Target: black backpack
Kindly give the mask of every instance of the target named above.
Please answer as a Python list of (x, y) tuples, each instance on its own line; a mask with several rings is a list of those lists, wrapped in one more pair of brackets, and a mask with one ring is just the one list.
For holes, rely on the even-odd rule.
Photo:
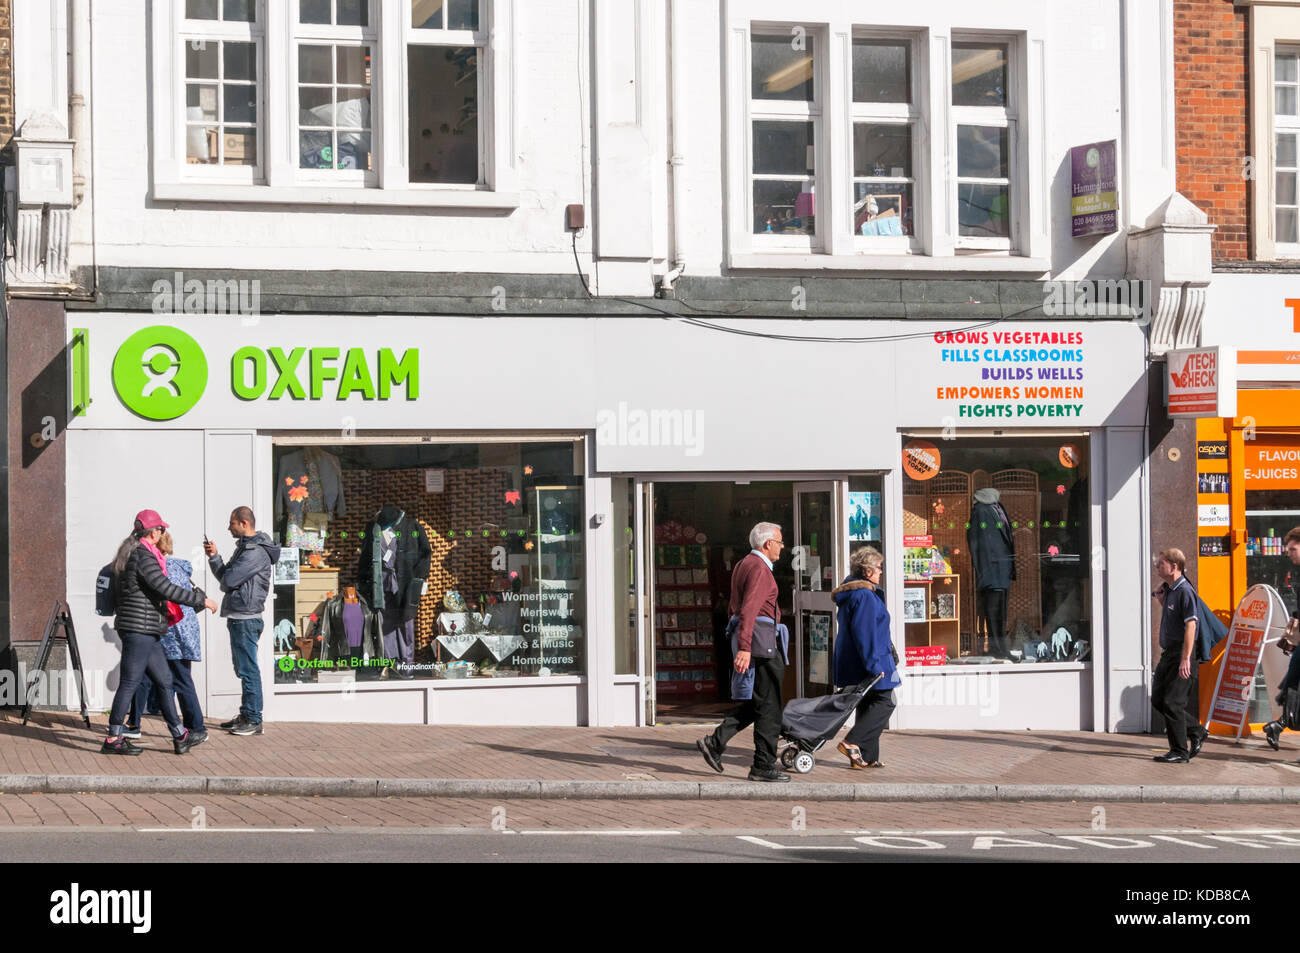
[(104, 616), (112, 616), (116, 614), (116, 597), (117, 579), (114, 564), (110, 562), (99, 570), (96, 580), (96, 595), (95, 610), (97, 615)]

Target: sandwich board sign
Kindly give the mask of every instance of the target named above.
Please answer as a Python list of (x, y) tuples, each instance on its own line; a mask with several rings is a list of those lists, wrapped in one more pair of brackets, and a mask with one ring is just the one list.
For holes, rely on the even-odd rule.
[(1260, 584), (1250, 588), (1239, 603), (1231, 623), (1225, 653), (1216, 684), (1207, 725), (1217, 723), (1234, 730), (1238, 741), (1247, 722), (1250, 699), (1254, 692), (1255, 678), (1266, 643), (1281, 637), (1290, 616), (1278, 592), (1271, 586)]

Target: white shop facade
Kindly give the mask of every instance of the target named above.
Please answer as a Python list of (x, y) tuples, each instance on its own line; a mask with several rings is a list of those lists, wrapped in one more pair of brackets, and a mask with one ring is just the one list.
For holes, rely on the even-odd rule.
[[(71, 391), (67, 454), (67, 593), (88, 671), (105, 673), (109, 704), (121, 654), (110, 620), (94, 615), (94, 577), (145, 507), (170, 522), (177, 556), (192, 562), (194, 584), (218, 595), (199, 548), (205, 533), (229, 556), (228, 514), (246, 504), (282, 548), (260, 646), (267, 720), (457, 724), (632, 725), (717, 710), (727, 700), (722, 642), (730, 567), (748, 551), (747, 530), (760, 519), (781, 523), (791, 552), (776, 568), (793, 642), (785, 697), (831, 691), (835, 617), (832, 594), (857, 546), (881, 549), (895, 645), (907, 662), (894, 728), (1142, 730), (1147, 686), (1146, 379), (1142, 329), (1128, 322), (713, 321), (711, 327), (647, 318), (158, 315), (67, 312)], [(211, 716), (231, 715), (240, 701), (223, 620), (205, 613), (196, 683)], [(414, 559), (384, 575), (384, 544), (400, 533)], [(999, 582), (986, 567), (990, 546), (1016, 576)]]

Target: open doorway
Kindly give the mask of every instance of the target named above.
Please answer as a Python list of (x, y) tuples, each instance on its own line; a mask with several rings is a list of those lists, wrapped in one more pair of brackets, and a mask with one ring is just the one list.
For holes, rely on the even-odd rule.
[(780, 614), (791, 633), (790, 657), (783, 687), (784, 699), (813, 696), (831, 691), (835, 613), (831, 593), (845, 572), (851, 536), (864, 536), (862, 505), (850, 510), (850, 499), (860, 504), (867, 500), (865, 479), (871, 481), (872, 514), (879, 529), (879, 477), (815, 482), (789, 481), (718, 481), (658, 482), (648, 485), (646, 506), (651, 539), (646, 559), (648, 612), (647, 670), (653, 672), (655, 722), (712, 721), (735, 705), (730, 696), (731, 649), (725, 638), (731, 592), (730, 581), (734, 566), (749, 553), (748, 533), (757, 522), (779, 523), (789, 547), (774, 566)]

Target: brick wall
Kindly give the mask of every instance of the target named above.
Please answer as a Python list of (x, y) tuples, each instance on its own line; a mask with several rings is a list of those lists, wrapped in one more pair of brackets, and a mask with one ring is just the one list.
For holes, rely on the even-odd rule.
[(0, 165), (10, 164), (12, 160), (11, 140), (13, 136), (15, 115), (13, 89), (11, 9), (13, 0), (0, 0)]
[(1213, 239), (1214, 260), (1248, 260), (1252, 253), (1249, 240), (1249, 182), (1243, 175), (1243, 159), (1250, 154), (1248, 75), (1248, 7), (1237, 8), (1228, 0), (1175, 0), (1175, 75), (1177, 170), (1177, 189), (1209, 216), (1209, 221), (1218, 227)]

